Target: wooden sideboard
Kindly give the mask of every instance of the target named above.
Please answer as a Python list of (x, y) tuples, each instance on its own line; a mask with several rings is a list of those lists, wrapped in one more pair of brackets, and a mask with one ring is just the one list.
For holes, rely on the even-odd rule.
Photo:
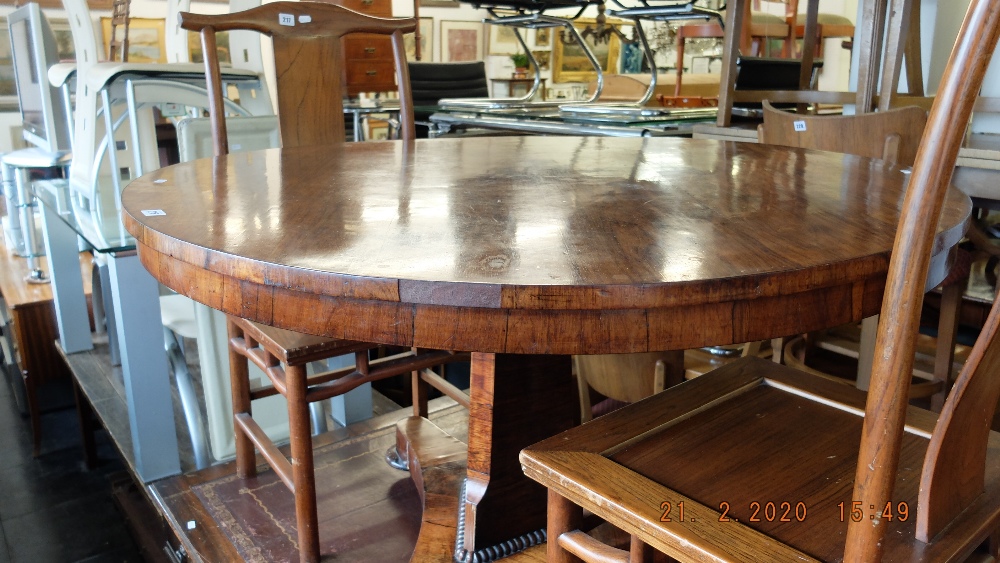
[[(28, 272), (26, 259), (15, 255), (7, 249), (0, 236), (0, 290), (9, 313), (18, 351), (19, 366), (26, 390), (27, 406), (33, 434), (33, 452), (35, 456), (39, 455), (41, 447), (40, 405), (38, 399), (39, 385), (58, 379), (68, 379), (70, 372), (55, 348), (58, 331), (50, 284), (27, 284), (24, 279)], [(83, 276), (85, 294), (90, 295), (91, 261), (90, 253), (80, 253), (80, 265)], [(43, 256), (39, 261), (43, 270), (48, 272), (48, 264)]]
[[(390, 37), (368, 34), (352, 34), (343, 40), (345, 74), (344, 79), (348, 96), (356, 96), (362, 92), (373, 92), (396, 91), (394, 64)], [(336, 3), (352, 10), (376, 17), (392, 17), (392, 0), (335, 0)]]

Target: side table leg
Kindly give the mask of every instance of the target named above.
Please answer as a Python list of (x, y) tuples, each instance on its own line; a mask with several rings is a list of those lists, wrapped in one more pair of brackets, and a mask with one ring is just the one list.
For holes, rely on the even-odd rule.
[(144, 483), (180, 473), (178, 443), (175, 427), (167, 358), (164, 344), (157, 283), (143, 267), (135, 253), (114, 254), (109, 261), (112, 296), (119, 342), (136, 471)]

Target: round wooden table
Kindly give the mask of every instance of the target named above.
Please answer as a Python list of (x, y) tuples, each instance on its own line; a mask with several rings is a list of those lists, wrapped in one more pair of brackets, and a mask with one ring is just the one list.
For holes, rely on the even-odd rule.
[[(132, 182), (122, 194), (124, 224), (136, 238), (142, 263), (162, 283), (215, 309), (286, 329), (379, 343), (474, 352), (463, 546), (472, 552), (544, 526), (544, 490), (523, 479), (517, 460), (519, 449), (571, 426), (579, 415), (567, 355), (684, 349), (785, 336), (862, 319), (878, 313), (906, 175), (877, 161), (844, 155), (778, 147), (671, 138), (480, 137), (413, 142), (379, 142), (242, 153), (167, 167)], [(931, 287), (946, 275), (948, 251), (960, 240), (972, 211), (968, 198), (952, 190), (941, 217)]]

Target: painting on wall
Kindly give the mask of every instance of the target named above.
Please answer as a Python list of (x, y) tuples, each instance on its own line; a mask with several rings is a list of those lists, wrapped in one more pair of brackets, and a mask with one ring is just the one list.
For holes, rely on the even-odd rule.
[[(12, 106), (15, 111), (18, 103), (16, 85), (14, 75), (12, 52), (6, 18), (0, 17), (0, 105), (7, 107)], [(61, 62), (71, 62), (75, 60), (75, 49), (68, 21), (63, 19), (50, 19), (49, 23), (55, 37), (58, 57)]]
[[(87, 3), (91, 10), (111, 10), (113, 5), (113, 0), (88, 0)], [(42, 9), (63, 9), (62, 0), (34, 0)]]
[(552, 28), (540, 28), (536, 30), (535, 41), (535, 48), (546, 47), (551, 47), (551, 42)]
[[(555, 33), (552, 59), (553, 83), (580, 82), (589, 82), (596, 79), (596, 73), (582, 46), (577, 43), (570, 33)], [(621, 46), (617, 36), (612, 35), (607, 43), (602, 42), (595, 45), (588, 39), (584, 39), (595, 56), (603, 72), (615, 72), (618, 66), (618, 62)], [(574, 22), (574, 27), (581, 32), (589, 25), (594, 26), (597, 22), (592, 19), (579, 19)], [(573, 41), (563, 42), (564, 37)]]
[[(433, 18), (426, 17), (421, 17), (419, 21), (419, 31), (420, 41), (419, 60), (425, 62), (433, 61)], [(417, 61), (416, 34), (407, 34), (403, 36), (406, 53), (406, 57), (408, 61)]]
[(536, 61), (538, 65), (539, 70), (544, 71), (550, 69), (550, 59), (551, 51), (539, 51), (533, 50), (532, 54)]
[(440, 25), (440, 46), (441, 58), (443, 62), (454, 62), (483, 60), (483, 23), (476, 21), (442, 21)]
[[(128, 30), (128, 61), (139, 63), (163, 63), (167, 62), (165, 40), (165, 24), (164, 19), (138, 18), (130, 18)], [(103, 36), (104, 53), (108, 54), (111, 40), (111, 18), (102, 16), (101, 21)]]
[[(188, 32), (188, 39), (189, 60), (193, 63), (200, 63), (204, 62), (204, 56), (202, 47), (200, 34)], [(224, 65), (231, 64), (231, 57), (229, 45), (229, 33), (226, 31), (216, 33), (216, 41), (220, 64)], [(131, 41), (131, 32), (130, 34), (130, 43)]]
[(489, 31), (489, 55), (508, 55), (517, 53), (522, 50), (516, 35), (515, 28), (504, 25), (488, 25)]

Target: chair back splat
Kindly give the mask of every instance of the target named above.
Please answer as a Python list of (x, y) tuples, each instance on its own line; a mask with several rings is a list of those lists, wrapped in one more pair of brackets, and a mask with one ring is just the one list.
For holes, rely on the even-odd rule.
[[(1000, 433), (990, 430), (1000, 394), (1000, 300), (996, 301), (969, 357), (939, 415), (908, 404), (922, 302), (930, 275), (931, 261), (957, 243), (957, 237), (939, 234), (941, 217), (969, 213), (971, 203), (951, 189), (951, 179), (969, 120), (1000, 34), (1000, 2), (972, 0), (923, 132), (906, 188), (889, 263), (868, 393), (758, 358), (743, 358), (522, 450), (520, 459), (525, 474), (549, 488), (548, 560), (644, 561), (643, 543), (681, 561), (962, 561), (984, 547), (995, 555), (1000, 534)], [(631, 535), (631, 549), (608, 546), (578, 529), (584, 509)], [(872, 156), (886, 156), (885, 138), (900, 132), (870, 130)], [(874, 160), (860, 165), (884, 170), (887, 178), (901, 179), (901, 172)], [(905, 164), (908, 151), (901, 142), (894, 159)]]
[(245, 29), (255, 30), (272, 37), (275, 61), (278, 114), (283, 147), (291, 147), (344, 142), (345, 136), (343, 114), (343, 87), (341, 38), (348, 33), (378, 33), (391, 35), (400, 103), (401, 136), (405, 139), (413, 139), (413, 110), (402, 34), (414, 31), (416, 24), (413, 18), (401, 19), (373, 18), (336, 5), (312, 2), (274, 2), (236, 14), (224, 15), (180, 14), (182, 28), (200, 32), (205, 56), (206, 71), (212, 96), (210, 108), (214, 127), (221, 133), (215, 134), (217, 154), (228, 154), (220, 81), (220, 73), (215, 37), (217, 32)]
[(926, 110), (916, 107), (902, 107), (881, 112), (840, 116), (815, 116), (792, 113), (776, 109), (767, 101), (763, 101), (765, 124), (759, 127), (759, 141), (767, 144), (798, 147), (839, 152), (880, 159), (899, 166), (910, 166), (914, 163), (927, 118)]

